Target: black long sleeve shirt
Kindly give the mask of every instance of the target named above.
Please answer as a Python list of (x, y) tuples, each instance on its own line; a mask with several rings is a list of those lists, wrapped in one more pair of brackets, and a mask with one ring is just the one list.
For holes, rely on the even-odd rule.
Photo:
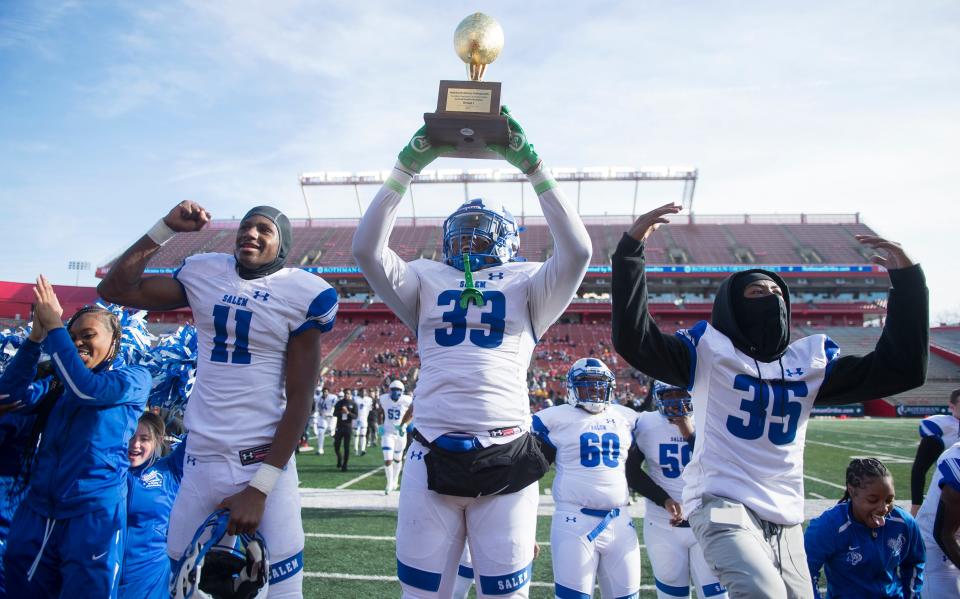
[[(929, 319), (928, 296), (923, 272), (918, 264), (906, 268), (888, 271), (892, 285), (889, 296), (886, 324), (873, 352), (862, 356), (842, 356), (836, 360), (829, 376), (820, 388), (814, 404), (821, 405), (840, 405), (885, 397), (920, 386), (925, 381), (929, 348)], [(643, 244), (624, 234), (612, 258), (612, 336), (615, 349), (633, 367), (659, 380), (682, 387), (689, 387), (691, 356), (685, 343), (676, 336), (662, 333), (649, 313)]]
[[(334, 416), (336, 419), (336, 427), (339, 429), (352, 429), (353, 421), (358, 418), (358, 408), (356, 402), (351, 399), (341, 399), (334, 405)], [(342, 410), (346, 407), (346, 413)]]

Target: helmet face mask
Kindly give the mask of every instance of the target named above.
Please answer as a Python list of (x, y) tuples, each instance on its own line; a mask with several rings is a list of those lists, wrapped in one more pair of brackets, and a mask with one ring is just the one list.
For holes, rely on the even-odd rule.
[(402, 382), (398, 380), (395, 380), (390, 383), (389, 388), (389, 393), (392, 400), (395, 401), (399, 400), (403, 393), (405, 388)]
[(484, 205), (483, 200), (476, 199), (463, 204), (443, 223), (443, 252), (444, 262), (460, 270), (464, 270), (463, 259), (464, 254), (469, 255), (471, 270), (479, 270), (483, 268), (502, 264), (515, 260), (519, 247), (519, 230), (512, 215), (505, 210), (501, 212), (488, 208)]
[(595, 414), (603, 411), (612, 401), (615, 378), (612, 372), (602, 361), (594, 358), (582, 358), (573, 364), (567, 376), (568, 403)]
[(183, 555), (176, 564), (170, 580), (170, 596), (177, 599), (190, 597), (200, 599), (263, 599), (268, 595), (269, 563), (268, 552), (263, 538), (259, 533), (230, 537), (225, 533), (230, 514), (227, 510), (217, 510), (210, 515), (197, 531)]
[(684, 389), (657, 381), (654, 385), (653, 390), (654, 398), (657, 408), (661, 415), (669, 419), (682, 418), (692, 414), (692, 404), (689, 393)]

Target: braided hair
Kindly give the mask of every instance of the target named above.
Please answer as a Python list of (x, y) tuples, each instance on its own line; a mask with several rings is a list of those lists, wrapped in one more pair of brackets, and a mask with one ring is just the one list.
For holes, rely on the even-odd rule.
[(891, 476), (890, 472), (882, 462), (875, 458), (855, 458), (849, 464), (846, 471), (846, 489), (840, 503), (851, 500), (849, 491), (849, 487), (862, 488), (870, 481), (877, 478), (883, 478)]
[(112, 337), (112, 346), (110, 351), (100, 364), (108, 364), (112, 362), (120, 352), (120, 348), (122, 335), (122, 328), (118, 317), (112, 312), (96, 305), (86, 305), (79, 310), (67, 321), (66, 326), (67, 331), (69, 332), (74, 323), (82, 316), (89, 314), (94, 314), (110, 332)]

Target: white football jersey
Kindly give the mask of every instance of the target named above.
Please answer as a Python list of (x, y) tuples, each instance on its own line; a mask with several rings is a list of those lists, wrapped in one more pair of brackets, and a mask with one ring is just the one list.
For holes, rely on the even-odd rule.
[(356, 401), (358, 416), (355, 422), (356, 428), (368, 428), (367, 418), (372, 407), (373, 403), (373, 398), (363, 395), (356, 398)]
[(920, 423), (919, 427), (920, 437), (926, 437), (930, 436), (939, 438), (943, 441), (944, 448), (949, 448), (960, 439), (960, 420), (949, 414), (939, 414), (930, 416), (923, 419)]
[(482, 438), (496, 437), (496, 429), (529, 425), (530, 416), (526, 380), (527, 371), (536, 342), (528, 308), (528, 283), (532, 275), (541, 267), (540, 263), (518, 262), (482, 269), (474, 274), (475, 286), (484, 293), (485, 304), (481, 307), (471, 304), (461, 309), (459, 300), (464, 284), (464, 273), (450, 266), (431, 260), (417, 260), (409, 264), (419, 278), (418, 344), (421, 366), (417, 387), (417, 428), (429, 441), (448, 432), (473, 433)]
[[(645, 457), (646, 470), (653, 481), (667, 492), (670, 497), (676, 501), (681, 501), (684, 483), (681, 476), (691, 458), (691, 448), (676, 426), (670, 423), (668, 419), (658, 412), (644, 412), (639, 414), (634, 431), (634, 441)], [(670, 521), (670, 516), (667, 511), (649, 499), (645, 499), (647, 517)]]
[(597, 415), (568, 404), (543, 409), (534, 415), (532, 421), (533, 432), (556, 448), (556, 473), (552, 492), (559, 509), (562, 504), (593, 509), (607, 510), (626, 505), (629, 497), (624, 466), (633, 437), (632, 433), (639, 413), (620, 405), (611, 405)]
[(411, 395), (402, 394), (398, 400), (394, 401), (388, 393), (380, 395), (380, 404), (384, 411), (384, 427), (387, 434), (392, 434), (393, 428), (401, 423), (413, 401)]
[(197, 455), (221, 455), (236, 458), (240, 451), (254, 449), (262, 455), (264, 446), (270, 443), (285, 406), (284, 368), (288, 341), (292, 337), (311, 328), (327, 331), (333, 327), (338, 304), (335, 290), (321, 278), (301, 270), (285, 268), (262, 278), (244, 280), (237, 273), (233, 255), (211, 253), (188, 257), (174, 276), (182, 285), (192, 311), (198, 335), (198, 360), (196, 381), (185, 414), (185, 426), (190, 435), (190, 453)]
[(778, 362), (759, 363), (735, 348), (729, 339), (706, 322), (700, 322), (692, 328), (677, 333), (690, 347), (693, 375), (690, 388), (697, 438), (692, 459), (684, 473), (683, 510), (690, 515), (700, 504), (701, 494), (707, 493), (738, 501), (754, 511), (761, 519), (782, 525), (791, 525), (803, 522), (804, 489), (803, 480), (803, 455), (807, 425), (811, 409), (831, 363), (839, 353), (839, 347), (825, 335), (814, 335), (793, 342)]
[(932, 477), (931, 482), (923, 502), (917, 514), (916, 519), (925, 543), (928, 547), (932, 546), (937, 547), (937, 542), (933, 535), (933, 528), (941, 495), (941, 486), (949, 485), (960, 492), (960, 441), (947, 448), (938, 459), (936, 468)]
[(322, 410), (321, 414), (325, 417), (329, 418), (334, 416), (334, 409), (337, 402), (339, 398), (336, 394), (332, 394), (332, 393), (327, 395), (322, 404)]

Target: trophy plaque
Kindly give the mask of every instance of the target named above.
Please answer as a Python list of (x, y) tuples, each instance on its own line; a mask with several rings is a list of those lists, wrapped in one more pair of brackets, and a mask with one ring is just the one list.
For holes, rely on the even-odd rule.
[(427, 136), (434, 145), (452, 145), (457, 149), (448, 156), (499, 159), (499, 155), (487, 149), (487, 144), (506, 145), (510, 137), (506, 117), (500, 115), (501, 83), (481, 81), (487, 66), (497, 58), (503, 46), (504, 40), (502, 28), (496, 20), (484, 14), (477, 12), (460, 21), (454, 35), (454, 46), (459, 57), (466, 63), (469, 81), (440, 80), (437, 110), (433, 113), (424, 113)]

